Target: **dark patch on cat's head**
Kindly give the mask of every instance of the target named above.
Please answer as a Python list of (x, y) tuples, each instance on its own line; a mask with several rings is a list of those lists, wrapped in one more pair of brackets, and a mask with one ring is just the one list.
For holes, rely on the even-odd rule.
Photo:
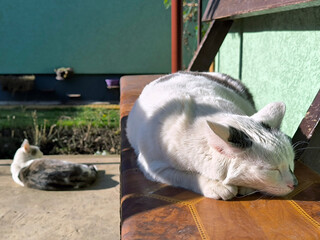
[(30, 152), (32, 156), (35, 156), (37, 153), (37, 149), (33, 148), (31, 148), (31, 152)]
[(252, 142), (250, 138), (242, 131), (232, 127), (229, 127), (229, 131), (230, 135), (228, 139), (228, 142), (232, 144), (234, 146), (238, 148), (242, 148), (242, 149), (251, 147), (252, 146)]
[(267, 130), (269, 131), (273, 130), (272, 129), (270, 125), (263, 122), (261, 122), (262, 127)]
[[(264, 129), (270, 132), (276, 132), (278, 131), (279, 133), (280, 129), (271, 127), (270, 125), (263, 122), (260, 123)], [(288, 139), (291, 144), (292, 142), (292, 138), (286, 134), (283, 135)]]

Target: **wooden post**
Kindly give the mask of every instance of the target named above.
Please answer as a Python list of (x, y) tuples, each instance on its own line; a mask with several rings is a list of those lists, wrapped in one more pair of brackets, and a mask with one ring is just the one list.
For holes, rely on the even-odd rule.
[(207, 31), (191, 61), (188, 68), (189, 71), (208, 71), (209, 67), (223, 42), (223, 41), (229, 30), (233, 22), (232, 20), (228, 20), (224, 21), (213, 21), (210, 25)]
[(201, 42), (202, 34), (202, 0), (198, 0), (198, 31), (197, 42), (197, 46), (198, 48)]
[[(312, 154), (320, 156), (319, 142), (320, 138), (320, 90), (319, 90), (308, 110), (305, 116), (301, 122), (298, 129), (293, 137), (292, 141), (294, 145), (297, 144), (296, 159), (304, 158), (306, 152), (311, 152)], [(309, 146), (312, 138), (315, 140), (312, 142), (317, 144), (317, 146)], [(319, 159), (314, 157), (310, 159)], [(312, 147), (316, 147), (313, 150)], [(311, 150), (309, 151), (308, 146)]]
[(179, 71), (182, 67), (182, 44), (181, 46), (182, 38), (182, 0), (172, 0), (171, 13), (171, 69), (172, 73)]

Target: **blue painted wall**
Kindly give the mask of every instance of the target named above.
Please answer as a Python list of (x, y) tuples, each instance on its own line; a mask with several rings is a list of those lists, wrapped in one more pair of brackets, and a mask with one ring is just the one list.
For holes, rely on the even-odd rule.
[(170, 23), (171, 25), (170, 10), (165, 9), (162, 0), (97, 0), (93, 1), (85, 0), (51, 0), (47, 1), (37, 0), (0, 0), (0, 74), (47, 74), (54, 73), (54, 68), (63, 67), (71, 67), (79, 74), (123, 74), (146, 73), (165, 73), (170, 72), (171, 66)]
[[(85, 74), (77, 75), (63, 81), (57, 81), (54, 75), (41, 74), (35, 76), (34, 85), (33, 89), (25, 92), (14, 92), (4, 91), (0, 86), (0, 105), (13, 104), (23, 104), (30, 103), (34, 104), (39, 103), (51, 104), (76, 103), (104, 102), (117, 103), (119, 102), (120, 93), (119, 89), (108, 89), (105, 83), (105, 79), (119, 79), (121, 75), (105, 75), (101, 74), (89, 75)], [(73, 98), (69, 97), (70, 94), (77, 94), (81, 97)]]

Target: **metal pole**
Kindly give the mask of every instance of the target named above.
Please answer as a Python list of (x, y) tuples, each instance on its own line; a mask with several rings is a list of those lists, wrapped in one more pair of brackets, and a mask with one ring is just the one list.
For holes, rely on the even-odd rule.
[(179, 71), (182, 67), (182, 14), (182, 0), (172, 0), (171, 13), (171, 69), (172, 73)]

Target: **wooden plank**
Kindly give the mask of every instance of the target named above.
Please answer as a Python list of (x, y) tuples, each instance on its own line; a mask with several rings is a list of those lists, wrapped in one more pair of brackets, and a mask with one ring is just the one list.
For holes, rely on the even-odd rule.
[[(305, 116), (301, 122), (298, 129), (295, 134), (293, 138), (293, 144), (296, 145), (297, 152), (296, 153), (296, 158), (303, 158), (303, 154), (308, 151), (308, 147), (314, 157), (320, 156), (319, 140), (320, 142), (320, 89), (308, 110)], [(312, 144), (318, 146), (310, 146), (311, 140), (313, 140)], [(307, 154), (309, 156), (311, 155)]]
[(318, 0), (263, 0), (209, 0), (208, 4), (202, 19), (204, 21), (211, 21), (215, 19), (223, 19), (230, 18), (232, 19), (265, 14), (302, 8), (316, 6), (320, 6), (320, 1)]
[(120, 97), (120, 109), (120, 117), (128, 116), (129, 113), (135, 101), (139, 96), (143, 88), (141, 87), (137, 87), (137, 83), (138, 84), (140, 84), (138, 86), (144, 86), (150, 82), (159, 78), (164, 75), (158, 74), (154, 75), (126, 75), (121, 77), (120, 82), (120, 93), (124, 92), (127, 94), (121, 94)]
[(198, 28), (197, 35), (197, 48), (200, 45), (202, 37), (202, 0), (198, 0), (198, 13), (197, 24)]
[(213, 21), (210, 25), (208, 30), (201, 42), (189, 65), (188, 70), (191, 71), (208, 71), (209, 67), (217, 53), (219, 49), (233, 22), (234, 21), (229, 20), (225, 21)]
[[(302, 146), (301, 145), (297, 146), (295, 150), (299, 156), (299, 160), (301, 161), (310, 168), (320, 174), (320, 125), (319, 123), (316, 127), (311, 139), (308, 142), (307, 147), (306, 145)], [(301, 155), (300, 151), (301, 152), (303, 153)]]

